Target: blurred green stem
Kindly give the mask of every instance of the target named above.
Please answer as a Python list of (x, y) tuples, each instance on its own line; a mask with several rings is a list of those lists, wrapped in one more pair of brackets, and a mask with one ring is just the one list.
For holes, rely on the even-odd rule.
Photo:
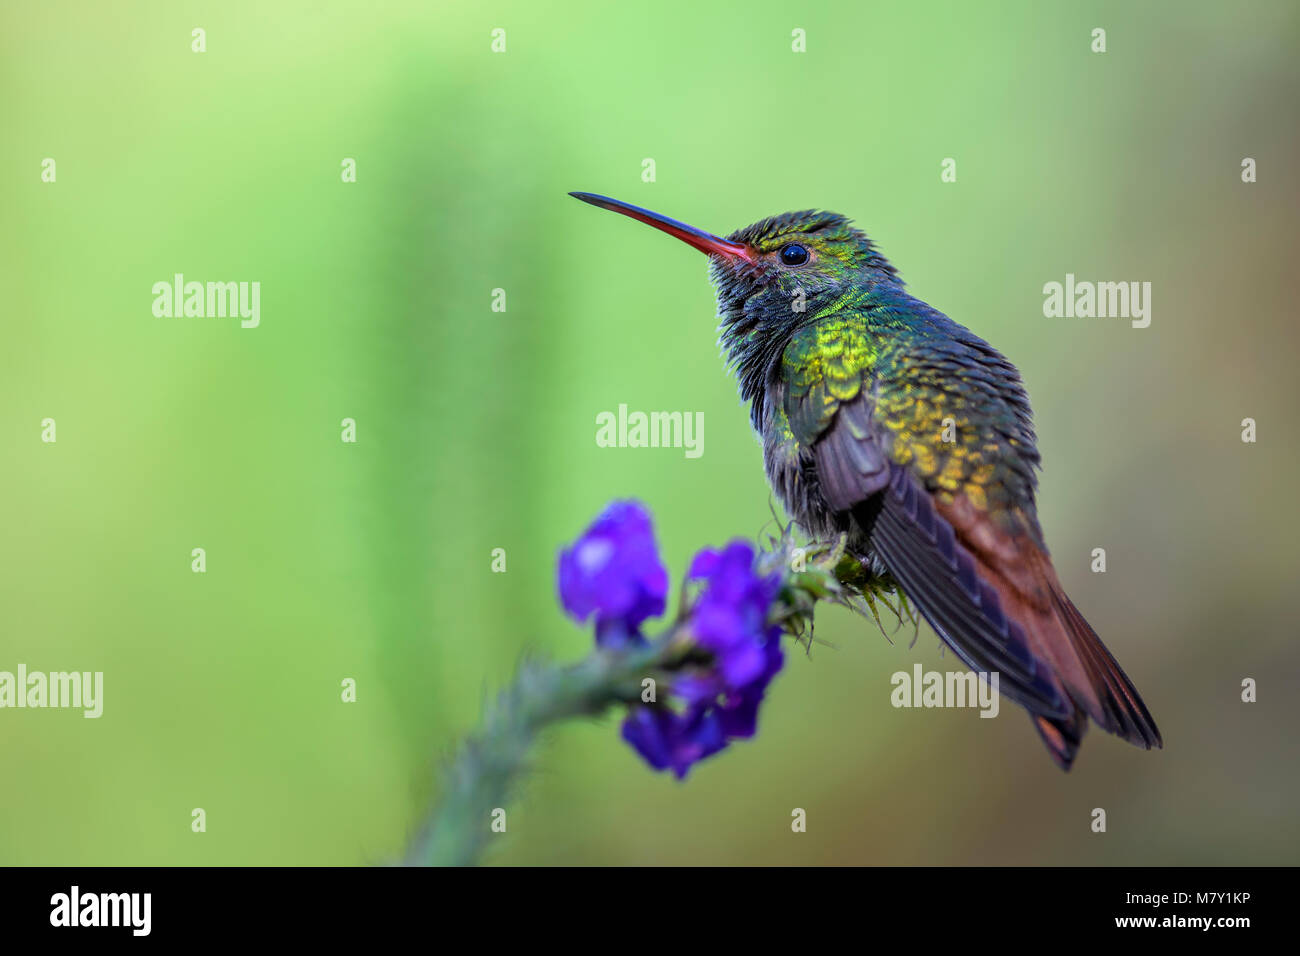
[(665, 656), (670, 654), (675, 630), (648, 644), (616, 649), (598, 649), (582, 661), (565, 667), (531, 660), (522, 665), (513, 683), (500, 693), (487, 712), (478, 730), (462, 744), (446, 771), (441, 802), (412, 844), (405, 861), (409, 865), (469, 865), (475, 863), (492, 834), (492, 812), (506, 806), (514, 781), (526, 767), (529, 754), (539, 732), (548, 725), (575, 716), (600, 716), (611, 706), (640, 698), (642, 680), (663, 666)]

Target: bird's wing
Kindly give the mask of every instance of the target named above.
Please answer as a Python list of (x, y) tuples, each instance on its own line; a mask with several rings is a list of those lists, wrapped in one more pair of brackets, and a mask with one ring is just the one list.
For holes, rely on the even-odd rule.
[[(1034, 499), (1038, 461), (1027, 398), (1017, 370), (993, 348), (960, 326), (951, 325), (942, 337), (911, 342), (877, 365), (875, 416), (891, 466), (890, 488), (883, 494), (872, 540), (885, 562), (948, 644), (970, 665), (1000, 637), (1033, 679), (1026, 686), (1023, 673), (1012, 675), (1008, 695), (1026, 707), (1058, 764), (1069, 769), (1090, 716), (1106, 730), (1142, 747), (1161, 746), (1160, 734), (1134, 686), (1065, 593), (1054, 570), (1037, 521)], [(981, 618), (995, 631), (970, 629), (961, 612)]]
[(784, 351), (782, 377), (786, 387), (784, 411), (794, 438), (812, 454), (819, 490), (834, 512), (847, 512), (886, 486), (889, 480), (888, 463), (873, 419), (874, 401), (871, 387), (872, 369), (878, 356), (873, 343), (860, 325), (849, 322), (827, 322), (810, 328), (795, 337)]
[(850, 512), (870, 533), (873, 547), (941, 638), (974, 670), (999, 673), (1000, 691), (1029, 710), (1055, 758), (1065, 767), (1072, 760), (1089, 713), (1105, 728), (1143, 746), (1159, 746), (1159, 735), (1134, 688), (1061, 589), (1043, 544), (1034, 509), (1035, 468), (1038, 460), (1028, 403), (1016, 369), (992, 347), (957, 325), (941, 337), (876, 350), (861, 323), (843, 322), (801, 333), (787, 351), (783, 377), (786, 383), (785, 410), (796, 438), (811, 451), (822, 495), (833, 510)]
[(936, 515), (928, 495), (911, 477), (906, 461), (917, 457), (919, 449), (896, 438), (904, 423), (897, 406), (912, 406), (913, 398), (894, 399), (880, 388), (880, 377), (898, 360), (881, 351), (861, 323), (844, 320), (812, 326), (794, 337), (784, 354), (782, 377), (786, 385), (785, 412), (794, 436), (813, 455), (820, 492), (833, 511), (853, 513), (865, 528), (887, 526), (888, 534), (876, 546), (905, 591), (944, 640), (973, 670), (1000, 673), (1001, 690), (1014, 700), (1045, 714), (1064, 716), (1070, 708), (1057, 687), (1042, 674), (1023, 637), (999, 611), (996, 594), (977, 575), (970, 555), (958, 546), (952, 528)]

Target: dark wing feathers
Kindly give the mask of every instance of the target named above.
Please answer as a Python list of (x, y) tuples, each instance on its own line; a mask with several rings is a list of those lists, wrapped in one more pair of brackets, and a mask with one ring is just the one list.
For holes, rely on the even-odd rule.
[(838, 413), (831, 427), (812, 448), (822, 495), (833, 510), (843, 513), (885, 486), (889, 479), (888, 464), (883, 451), (873, 435), (871, 423), (871, 401), (864, 390), (856, 398), (839, 406)]
[[(889, 462), (878, 438), (870, 392), (862, 387), (852, 399), (835, 403), (826, 400), (825, 386), (814, 382), (809, 389), (790, 392), (785, 407), (794, 433), (811, 447), (821, 494), (833, 510), (853, 513), (908, 596), (939, 634), (967, 665), (978, 671), (999, 673), (1000, 690), (1009, 698), (1038, 713), (1053, 717), (1066, 717), (1071, 707), (1054, 681), (1042, 675), (1020, 627), (1007, 619), (992, 588), (979, 577), (972, 556), (957, 542), (952, 526), (935, 512), (929, 496), (903, 466)], [(872, 500), (881, 491), (882, 502)]]
[(997, 594), (978, 574), (972, 556), (957, 540), (950, 524), (936, 513), (928, 495), (902, 465), (890, 467), (891, 479), (871, 528), (872, 542), (910, 600), (918, 607), (934, 629), (968, 666), (977, 671), (1000, 673), (1000, 692), (1036, 713), (1052, 717), (1067, 717), (1072, 707), (1050, 675), (1039, 672), (1039, 662), (1028, 645), (1023, 629), (1004, 615)]

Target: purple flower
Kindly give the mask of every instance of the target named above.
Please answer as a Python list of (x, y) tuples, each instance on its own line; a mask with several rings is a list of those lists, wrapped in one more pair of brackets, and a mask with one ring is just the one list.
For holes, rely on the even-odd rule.
[(689, 578), (707, 582), (691, 614), (691, 629), (699, 644), (713, 653), (721, 681), (719, 690), (734, 694), (757, 685), (759, 693), (782, 666), (783, 658), (779, 642), (781, 629), (767, 625), (768, 614), (781, 586), (780, 575), (761, 577), (754, 570), (754, 549), (746, 541), (735, 541), (720, 552), (706, 548), (697, 554), (691, 566)]
[(622, 726), (622, 735), (655, 770), (671, 769), (679, 779), (684, 778), (693, 764), (721, 750), (726, 744), (725, 730), (718, 715), (711, 710), (703, 707), (691, 708), (684, 714), (678, 714), (664, 705), (640, 705), (632, 708)]
[(571, 547), (561, 552), (558, 564), (558, 588), (562, 604), (575, 620), (582, 622), (594, 614), (598, 644), (609, 645), (642, 640), (638, 628), (646, 618), (664, 613), (669, 578), (659, 558), (649, 514), (638, 502), (613, 502)]
[[(756, 731), (757, 713), (769, 683), (782, 666), (781, 627), (768, 625), (769, 614), (783, 582), (780, 573), (764, 576), (756, 573), (754, 546), (739, 540), (718, 551), (705, 548), (693, 560), (688, 579), (699, 583), (698, 594), (685, 613), (685, 631), (664, 637), (675, 648), (688, 635), (705, 655), (692, 655), (690, 664), (677, 665), (669, 680), (671, 697), (657, 704), (633, 704), (622, 726), (622, 736), (655, 770), (670, 770), (681, 780), (694, 764), (722, 750), (730, 739), (752, 737)], [(607, 648), (646, 643), (639, 630), (646, 618), (663, 614), (669, 582), (657, 550), (649, 513), (637, 502), (613, 502), (571, 547), (560, 552), (557, 575), (560, 599), (566, 611), (580, 623), (594, 616), (597, 644)]]
[(712, 653), (713, 661), (706, 669), (679, 674), (671, 680), (672, 695), (686, 707), (681, 714), (662, 704), (634, 708), (623, 725), (623, 736), (654, 769), (672, 769), (680, 780), (695, 763), (722, 749), (730, 739), (752, 737), (756, 731), (758, 709), (772, 678), (781, 668), (785, 659), (780, 645), (781, 629), (766, 622), (781, 585), (780, 574), (762, 578), (754, 570), (755, 551), (748, 543), (737, 541), (720, 552), (707, 549), (696, 555), (689, 577), (705, 585), (689, 615), (690, 630), (700, 647)]

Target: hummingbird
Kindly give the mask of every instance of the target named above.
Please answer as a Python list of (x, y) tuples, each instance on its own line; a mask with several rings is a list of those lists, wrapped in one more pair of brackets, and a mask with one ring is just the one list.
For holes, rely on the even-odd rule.
[(813, 540), (844, 540), (848, 551), (874, 573), (890, 576), (942, 640), (969, 668), (985, 675), (997, 673), (999, 692), (1026, 710), (1057, 766), (1070, 770), (1091, 717), (1104, 730), (1145, 749), (1162, 747), (1160, 732), (1134, 685), (1065, 592), (1051, 561), (1036, 511), (1037, 471), (1041, 466), (1028, 396), (1017, 368), (989, 343), (906, 291), (898, 271), (844, 215), (807, 209), (766, 218), (722, 238), (638, 206), (589, 193), (573, 191), (572, 197), (652, 226), (706, 254), (717, 299), (719, 343), (762, 445), (766, 476), (791, 520)]

